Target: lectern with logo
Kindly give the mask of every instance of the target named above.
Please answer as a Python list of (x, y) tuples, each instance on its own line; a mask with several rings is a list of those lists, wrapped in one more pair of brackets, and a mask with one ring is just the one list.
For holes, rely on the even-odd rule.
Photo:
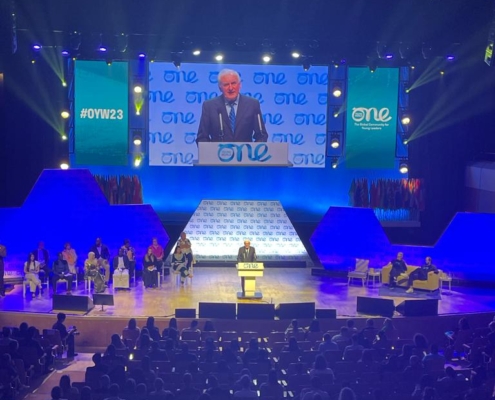
[(238, 271), (238, 275), (243, 281), (243, 291), (237, 292), (237, 298), (242, 299), (262, 299), (262, 293), (256, 290), (256, 277), (262, 277), (263, 275), (264, 267), (263, 263), (257, 262), (239, 262), (236, 266)]

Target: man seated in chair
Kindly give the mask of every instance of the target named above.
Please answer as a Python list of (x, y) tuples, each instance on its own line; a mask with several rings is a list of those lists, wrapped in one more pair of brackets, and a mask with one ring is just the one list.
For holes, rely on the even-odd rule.
[(120, 247), (118, 256), (114, 257), (113, 261), (113, 265), (114, 273), (113, 271), (114, 279), (114, 285), (116, 285), (115, 282), (115, 277), (118, 276), (127, 276), (125, 285), (128, 287), (129, 271), (129, 260), (124, 249), (125, 248), (121, 248)]
[(428, 256), (425, 260), (425, 264), (410, 273), (408, 279), (408, 288), (405, 293), (413, 293), (414, 289), (413, 288), (413, 281), (418, 280), (424, 281), (428, 280), (428, 273), (433, 271), (436, 275), (439, 273), (438, 269), (432, 263), (432, 258)]
[(64, 258), (62, 252), (58, 252), (58, 259), (54, 261), (53, 266), (53, 275), (52, 279), (53, 293), (56, 294), (56, 285), (59, 280), (63, 280), (67, 281), (67, 294), (69, 295), (71, 294), (72, 282), (73, 277), (69, 269), (68, 262)]
[(389, 266), (391, 263), (392, 267), (390, 273), (389, 284), (390, 288), (395, 288), (397, 285), (397, 279), (400, 275), (404, 275), (405, 274), (407, 270), (407, 266), (403, 259), (403, 254), (404, 253), (400, 252), (397, 255), (397, 259), (394, 260), (389, 263)]

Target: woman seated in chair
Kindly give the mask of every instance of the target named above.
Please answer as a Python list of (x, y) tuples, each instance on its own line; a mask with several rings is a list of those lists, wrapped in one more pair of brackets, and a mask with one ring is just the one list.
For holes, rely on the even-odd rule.
[(158, 288), (158, 270), (157, 265), (158, 261), (156, 257), (153, 253), (152, 247), (149, 247), (143, 261), (143, 280), (145, 288)]
[(34, 253), (29, 253), (28, 258), (24, 265), (25, 280), (29, 282), (30, 286), (30, 290), (33, 298), (35, 298), (36, 292), (36, 288), (39, 288), (39, 296), (40, 298), (43, 291), (40, 279), (39, 280), (40, 264), (37, 260), (36, 262)]
[(85, 275), (85, 279), (93, 279), (95, 286), (95, 292), (100, 293), (104, 291), (106, 286), (104, 280), (104, 278), (100, 271), (98, 261), (95, 257), (95, 252), (89, 252), (88, 257), (85, 261), (84, 265)]
[(173, 254), (171, 264), (173, 270), (175, 274), (180, 274), (181, 284), (184, 284), (185, 280), (189, 275), (189, 271), (187, 267), (188, 262), (185, 254), (184, 254), (179, 246), (177, 246)]

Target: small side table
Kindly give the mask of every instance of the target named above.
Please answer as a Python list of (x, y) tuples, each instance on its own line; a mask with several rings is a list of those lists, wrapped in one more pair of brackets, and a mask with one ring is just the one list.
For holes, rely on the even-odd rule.
[(375, 284), (376, 278), (378, 279), (378, 283), (381, 283), (381, 270), (372, 268), (369, 268), (368, 271), (368, 283), (371, 277), (372, 281), (372, 285), (374, 288)]
[(443, 272), (442, 271), (439, 277), (440, 286), (440, 290), (444, 289), (443, 288), (443, 283), (446, 282), (448, 283), (448, 293), (450, 294), (452, 293), (451, 289), (452, 283), (452, 276)]

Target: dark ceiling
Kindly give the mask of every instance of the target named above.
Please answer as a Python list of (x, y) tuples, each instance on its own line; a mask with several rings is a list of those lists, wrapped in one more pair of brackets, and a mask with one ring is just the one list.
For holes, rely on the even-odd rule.
[[(489, 23), (493, 15), (493, 2), (488, 0), (247, 0), (126, 0), (86, 0), (82, 1), (64, 0), (16, 0), (15, 4), (20, 43), (25, 39), (41, 42), (45, 45), (60, 44), (61, 37), (74, 30), (81, 32), (86, 40), (91, 34), (102, 33), (104, 39), (119, 33), (128, 33), (130, 45), (144, 50), (164, 48), (179, 51), (192, 44), (213, 48), (233, 46), (237, 50), (258, 51), (264, 39), (268, 39), (275, 51), (280, 51), (291, 39), (305, 51), (317, 54), (330, 53), (349, 58), (352, 54), (368, 55), (375, 50), (377, 40), (396, 48), (401, 41), (418, 50), (424, 42), (439, 52), (446, 52), (452, 43), (466, 43), (481, 50), (486, 44)], [(239, 38), (247, 45), (239, 47), (234, 45)], [(12, 0), (2, 0), (6, 3)]]

